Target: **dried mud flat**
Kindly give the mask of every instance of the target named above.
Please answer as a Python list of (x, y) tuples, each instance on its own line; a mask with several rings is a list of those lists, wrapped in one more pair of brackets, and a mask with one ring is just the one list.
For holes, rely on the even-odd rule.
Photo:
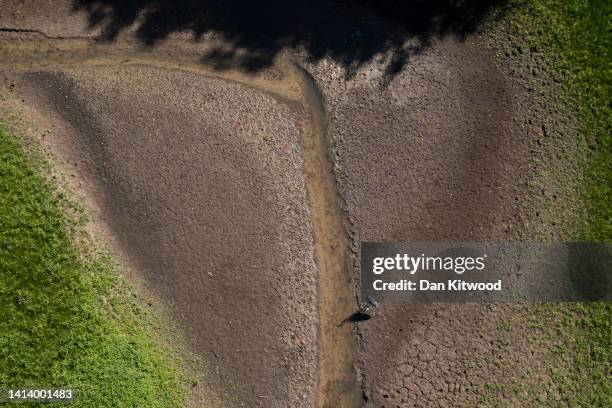
[[(202, 382), (194, 393), (193, 406), (448, 406), (521, 406), (554, 402), (558, 395), (550, 375), (551, 366), (561, 366), (534, 320), (540, 319), (536, 307), (501, 305), (384, 305), (368, 322), (336, 326), (357, 307), (359, 248), (360, 241), (505, 240), (521, 238), (544, 212), (545, 200), (538, 195), (541, 169), (534, 168), (532, 154), (541, 126), (530, 122), (523, 90), (497, 65), (494, 53), (475, 37), (462, 42), (452, 37), (435, 41), (388, 82), (383, 74), (385, 54), (351, 73), (328, 57), (315, 63), (293, 54), (256, 74), (211, 70), (200, 63), (200, 46), (173, 39), (155, 49), (141, 50), (129, 37), (110, 44), (90, 42), (82, 16), (71, 14), (73, 32), (44, 13), (62, 15), (67, 10), (47, 10), (37, 14), (25, 9), (18, 15), (0, 16), (0, 26), (11, 29), (0, 34), (0, 70), (5, 109), (21, 117), (24, 132), (51, 153), (55, 165), (68, 176), (72, 190), (85, 201), (97, 232), (133, 270), (134, 277), (178, 326), (189, 348), (202, 358)], [(295, 69), (294, 58), (306, 70)], [(533, 391), (516, 390), (519, 384)]]
[[(331, 121), (338, 188), (343, 199), (347, 216), (347, 229), (353, 245), (355, 276), (359, 274), (359, 242), (490, 241), (516, 240), (531, 236), (534, 226), (546, 225), (550, 234), (559, 238), (564, 233), (551, 227), (558, 218), (553, 214), (541, 217), (548, 205), (542, 193), (545, 187), (557, 194), (569, 194), (560, 187), (571, 169), (534, 166), (534, 152), (544, 155), (544, 150), (537, 147), (543, 137), (541, 128), (525, 103), (529, 99), (521, 84), (511, 81), (499, 66), (493, 51), (475, 36), (464, 41), (449, 37), (434, 42), (428, 50), (413, 57), (408, 65), (389, 83), (382, 74), (383, 62), (375, 61), (361, 68), (347, 82), (345, 69), (329, 61), (307, 66), (321, 86)], [(359, 366), (362, 370), (362, 385), (367, 406), (378, 407), (416, 406), (532, 406), (558, 403), (559, 390), (553, 379), (554, 369), (564, 370), (565, 364), (553, 351), (554, 320), (536, 305), (486, 304), (410, 304), (406, 305), (386, 305), (365, 324), (359, 326)], [(557, 205), (559, 212), (571, 217), (571, 202)], [(542, 170), (554, 174), (542, 185)]]
[(14, 98), (11, 102), (32, 126), (41, 131), (65, 174), (74, 175), (77, 189), (97, 210), (96, 217), (139, 274), (146, 291), (155, 295), (183, 333), (186, 343), (204, 362), (201, 387), (217, 391), (213, 401), (199, 401), (205, 405), (310, 406), (316, 382), (317, 320), (316, 274), (300, 147), (305, 113), (299, 103), (245, 84), (183, 71), (137, 65), (119, 67), (100, 65), (75, 69), (61, 68), (5, 73), (3, 79)]

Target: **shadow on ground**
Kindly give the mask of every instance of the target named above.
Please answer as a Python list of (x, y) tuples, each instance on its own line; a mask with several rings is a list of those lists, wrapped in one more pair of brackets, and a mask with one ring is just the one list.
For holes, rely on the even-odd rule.
[[(399, 72), (410, 56), (425, 49), (433, 38), (448, 35), (463, 36), (475, 32), (485, 19), (501, 17), (508, 9), (508, 0), (406, 0), (351, 0), (341, 1), (303, 0), (285, 1), (201, 0), (74, 0), (73, 9), (87, 11), (90, 28), (102, 28), (102, 40), (113, 41), (124, 29), (135, 29), (137, 37), (144, 43), (151, 46), (173, 33), (188, 32), (197, 40), (210, 33), (220, 35), (234, 46), (230, 49), (214, 49), (203, 56), (203, 60), (212, 64), (219, 69), (235, 66), (251, 71), (256, 71), (269, 65), (280, 51), (286, 48), (303, 49), (314, 62), (328, 56), (342, 63), (352, 72), (380, 51), (391, 51), (393, 56), (386, 66), (386, 74), (391, 77)], [(247, 52), (237, 56), (237, 47)]]

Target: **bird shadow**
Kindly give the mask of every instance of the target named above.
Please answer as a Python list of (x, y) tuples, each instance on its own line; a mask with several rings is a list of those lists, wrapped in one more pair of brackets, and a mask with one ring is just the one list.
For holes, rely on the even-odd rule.
[(338, 327), (342, 326), (346, 323), (356, 323), (369, 320), (371, 317), (369, 314), (361, 312), (355, 312), (346, 318), (340, 323), (337, 325)]

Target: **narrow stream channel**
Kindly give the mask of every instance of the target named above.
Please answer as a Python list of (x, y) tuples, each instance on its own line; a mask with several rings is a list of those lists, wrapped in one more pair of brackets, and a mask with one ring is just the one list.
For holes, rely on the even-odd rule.
[(363, 403), (355, 365), (355, 338), (353, 325), (338, 325), (355, 311), (355, 297), (351, 263), (348, 251), (349, 247), (344, 225), (344, 216), (336, 186), (323, 98), (313, 78), (306, 70), (297, 66), (297, 74), (311, 118), (304, 141), (304, 165), (307, 178), (307, 188), (314, 232), (315, 257), (318, 270), (319, 286), (319, 328), (318, 407), (358, 407)]

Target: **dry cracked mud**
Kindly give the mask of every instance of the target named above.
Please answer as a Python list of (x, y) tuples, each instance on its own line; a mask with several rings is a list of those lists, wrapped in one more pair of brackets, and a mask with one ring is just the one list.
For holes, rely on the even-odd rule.
[[(313, 61), (299, 52), (282, 54), (270, 67), (248, 74), (232, 68), (217, 70), (203, 64), (199, 56), (208, 45), (184, 40), (181, 35), (145, 50), (129, 35), (110, 43), (91, 40), (99, 31), (89, 29), (83, 12), (73, 12), (67, 1), (56, 7), (10, 1), (12, 13), (0, 12), (0, 88), (4, 97), (2, 111), (20, 117), (19, 132), (49, 152), (56, 167), (68, 177), (71, 190), (85, 202), (95, 233), (124, 263), (126, 272), (176, 325), (187, 347), (201, 358), (200, 380), (191, 402), (195, 406), (385, 406), (511, 406), (553, 403), (558, 396), (549, 367), (561, 366), (540, 326), (543, 318), (537, 306), (460, 304), (385, 305), (366, 322), (337, 326), (358, 307), (360, 241), (505, 240), (522, 238), (536, 223), (549, 222), (557, 215), (545, 211), (547, 197), (540, 197), (541, 170), (534, 166), (533, 153), (552, 155), (533, 138), (541, 137), (542, 125), (531, 122), (524, 89), (508, 75), (489, 48), (478, 37), (437, 39), (389, 80), (383, 71), (392, 53), (383, 53), (352, 72), (331, 57)], [(552, 186), (562, 177), (550, 167), (544, 169)]]
[[(322, 88), (331, 122), (337, 182), (347, 216), (346, 226), (353, 245), (355, 276), (359, 276), (359, 242), (498, 241), (519, 239), (526, 236), (534, 224), (543, 223), (537, 216), (548, 205), (539, 198), (540, 176), (531, 154), (534, 142), (542, 133), (523, 104), (527, 97), (523, 88), (512, 82), (498, 65), (494, 52), (477, 38), (460, 40), (451, 36), (434, 42), (428, 50), (416, 56), (389, 82), (383, 74), (385, 56), (362, 67), (347, 81), (347, 70), (340, 65), (325, 61), (307, 66)], [(359, 325), (359, 366), (362, 370), (362, 385), (367, 407), (421, 406), (528, 406), (557, 403), (559, 392), (550, 367), (559, 368), (566, 364), (555, 354), (544, 329), (535, 327), (533, 320), (546, 321), (545, 327), (554, 327), (554, 321), (547, 320), (538, 306), (463, 304), (411, 304), (407, 305), (386, 305), (364, 324)], [(530, 392), (516, 390), (521, 387), (533, 387)], [(546, 185), (560, 184), (562, 177)], [(556, 221), (555, 216), (548, 216), (547, 222)], [(561, 231), (550, 232), (561, 237)]]
[(27, 104), (60, 125), (52, 130), (53, 143), (69, 146), (70, 153), (62, 159), (75, 164), (94, 198), (100, 204), (111, 231), (144, 276), (145, 287), (160, 298), (184, 330), (187, 341), (208, 365), (203, 379), (214, 389), (232, 390), (229, 402), (253, 403), (260, 396), (262, 406), (297, 405), (312, 398), (316, 372), (316, 286), (311, 227), (308, 215), (299, 145), (300, 113), (272, 96), (236, 84), (181, 72), (137, 66), (30, 72), (14, 77)]

